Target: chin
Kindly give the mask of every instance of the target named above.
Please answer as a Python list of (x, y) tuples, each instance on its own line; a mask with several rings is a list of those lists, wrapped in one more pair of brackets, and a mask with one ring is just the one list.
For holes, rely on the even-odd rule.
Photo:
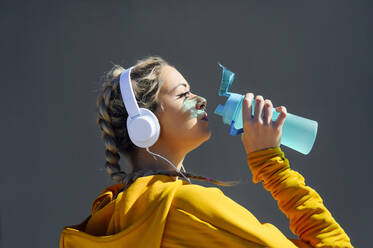
[(210, 139), (211, 135), (211, 131), (209, 130), (207, 130), (203, 135), (203, 142), (204, 142)]

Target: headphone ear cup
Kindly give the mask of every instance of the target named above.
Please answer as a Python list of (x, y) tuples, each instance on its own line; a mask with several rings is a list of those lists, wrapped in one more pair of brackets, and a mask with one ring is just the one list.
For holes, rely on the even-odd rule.
[(160, 127), (159, 122), (157, 118), (153, 112), (145, 108), (140, 108), (140, 115), (139, 115), (132, 119), (129, 115), (127, 121), (127, 128), (129, 136), (132, 142), (137, 146), (143, 148), (149, 147), (156, 143), (159, 137), (160, 131)]

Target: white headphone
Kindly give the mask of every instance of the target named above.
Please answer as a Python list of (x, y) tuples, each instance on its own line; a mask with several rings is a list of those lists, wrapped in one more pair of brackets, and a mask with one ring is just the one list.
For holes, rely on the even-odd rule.
[(147, 148), (153, 145), (158, 139), (160, 132), (160, 127), (159, 122), (157, 118), (153, 112), (145, 108), (139, 108), (135, 98), (131, 84), (130, 74), (133, 67), (132, 67), (121, 73), (120, 78), (120, 88), (124, 104), (128, 114), (127, 123), (127, 129), (131, 140), (137, 147)]
[[(160, 155), (153, 153), (149, 151), (149, 147), (156, 143), (159, 137), (160, 131), (160, 127), (159, 122), (157, 118), (153, 112), (145, 108), (139, 108), (132, 88), (130, 75), (133, 67), (131, 67), (120, 74), (120, 89), (122, 96), (123, 102), (128, 114), (127, 123), (127, 128), (129, 136), (132, 142), (137, 146), (142, 148), (146, 148), (147, 151), (153, 155), (155, 155), (164, 159), (174, 167), (177, 171), (181, 173), (186, 180), (191, 183), (190, 179), (188, 178), (179, 170), (168, 160)], [(182, 167), (185, 173), (186, 172), (184, 167)]]

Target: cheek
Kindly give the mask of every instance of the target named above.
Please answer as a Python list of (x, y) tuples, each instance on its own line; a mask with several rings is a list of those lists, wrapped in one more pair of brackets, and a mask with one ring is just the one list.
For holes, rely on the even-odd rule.
[(177, 131), (179, 135), (182, 135), (182, 132), (186, 132), (190, 129), (196, 124), (197, 120), (191, 112), (184, 112), (180, 111), (176, 113), (173, 113), (175, 114), (169, 116), (168, 121), (169, 126), (173, 129)]
[(192, 117), (190, 112), (176, 111), (171, 111), (167, 112), (167, 115), (164, 115), (162, 119), (160, 120), (161, 124), (161, 129), (163, 130), (163, 134), (171, 138), (177, 137), (190, 136), (193, 128), (197, 125), (197, 119)]
[(161, 128), (163, 131), (163, 135), (169, 138), (193, 137), (198, 125), (197, 117), (201, 114), (201, 110), (196, 110), (196, 99), (188, 99), (184, 101), (177, 104), (167, 105), (165, 107), (162, 115), (162, 119), (160, 120)]
[(200, 115), (201, 110), (197, 110), (196, 107), (197, 102), (196, 98), (192, 98), (194, 99), (188, 99), (183, 102), (181, 109), (181, 111), (187, 115), (191, 118), (195, 118), (199, 116), (197, 115)]
[(196, 101), (187, 99), (183, 102), (181, 107), (181, 111), (185, 113), (193, 112), (193, 109), (195, 109), (196, 103)]

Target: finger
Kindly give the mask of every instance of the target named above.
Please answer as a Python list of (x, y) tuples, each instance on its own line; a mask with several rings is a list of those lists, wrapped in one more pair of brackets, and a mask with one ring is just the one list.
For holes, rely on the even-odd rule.
[(278, 129), (281, 129), (285, 121), (287, 115), (287, 111), (286, 107), (282, 106), (281, 107), (277, 107), (276, 110), (278, 112), (280, 112), (279, 117), (278, 115), (277, 119), (275, 123), (275, 127)]
[(250, 121), (252, 118), (252, 103), (254, 96), (254, 94), (252, 93), (246, 93), (242, 104), (242, 113), (243, 121)]
[(254, 121), (258, 121), (262, 122), (262, 113), (264, 102), (264, 100), (262, 96), (261, 95), (257, 95), (256, 98), (255, 102), (255, 106)]
[(269, 125), (271, 123), (273, 112), (273, 105), (271, 101), (272, 100), (266, 99), (264, 102), (264, 115), (263, 119), (264, 123)]

